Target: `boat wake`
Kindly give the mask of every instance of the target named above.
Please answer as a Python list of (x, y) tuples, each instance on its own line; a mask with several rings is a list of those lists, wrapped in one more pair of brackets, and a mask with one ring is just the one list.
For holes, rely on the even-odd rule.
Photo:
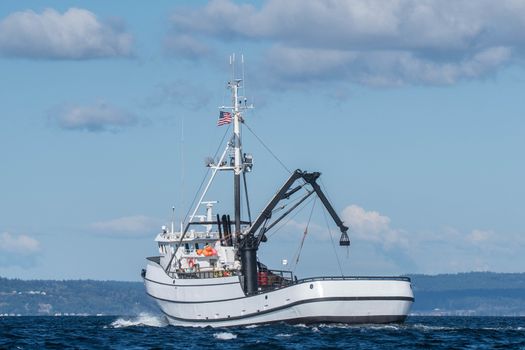
[(236, 337), (238, 336), (234, 334), (229, 332), (219, 332), (221, 333), (216, 333), (212, 336), (214, 336), (214, 338), (221, 340), (230, 340), (238, 338)]
[(120, 328), (136, 326), (160, 327), (164, 327), (168, 325), (168, 321), (164, 316), (158, 315), (152, 315), (144, 313), (136, 317), (130, 318), (119, 318), (113, 322), (109, 325), (114, 328)]

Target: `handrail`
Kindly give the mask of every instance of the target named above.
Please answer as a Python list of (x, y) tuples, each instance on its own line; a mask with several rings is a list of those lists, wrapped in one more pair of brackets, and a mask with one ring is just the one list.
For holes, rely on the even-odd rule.
[(213, 271), (209, 271), (189, 272), (176, 272), (177, 277), (181, 279), (203, 279), (220, 278), (225, 277), (238, 276), (238, 272), (231, 270), (225, 271), (227, 270), (217, 270)]
[[(287, 285), (318, 281), (333, 280), (383, 280), (402, 281), (411, 282), (411, 278), (404, 276), (327, 276), (311, 277), (295, 280), (291, 271), (266, 269), (268, 270), (265, 270), (276, 275), (292, 283), (287, 283)], [(178, 273), (179, 277), (184, 279), (193, 278), (210, 278), (225, 277), (223, 276), (219, 276), (218, 272), (222, 270), (218, 270), (216, 271), (206, 271), (186, 273)], [(160, 256), (154, 256), (150, 257), (145, 258), (158, 264), (160, 263)], [(230, 270), (231, 275), (238, 275), (238, 271)], [(290, 273), (291, 278), (287, 276)]]
[(411, 279), (409, 277), (401, 276), (323, 276), (319, 277), (312, 277), (301, 279), (295, 282), (296, 284), (300, 283), (316, 281), (323, 280), (387, 280), (402, 281), (411, 282)]
[(284, 278), (277, 283), (269, 283), (263, 286), (259, 286), (260, 290), (255, 294), (262, 294), (270, 290), (285, 288), (295, 285), (305, 283), (319, 281), (326, 281), (359, 280), (383, 280), (400, 281), (411, 282), (411, 279), (409, 277), (399, 276), (325, 276), (323, 277), (312, 277), (296, 280), (291, 280)]

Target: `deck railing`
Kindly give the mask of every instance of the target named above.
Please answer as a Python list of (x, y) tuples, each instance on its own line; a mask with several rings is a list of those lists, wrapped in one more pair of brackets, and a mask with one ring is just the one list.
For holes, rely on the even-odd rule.
[[(302, 279), (297, 279), (291, 271), (280, 270), (260, 269), (258, 277), (259, 287), (263, 290), (278, 288), (293, 284), (319, 281), (336, 280), (386, 280), (411, 282), (411, 278), (404, 276), (330, 276), (310, 277)], [(239, 276), (241, 271), (229, 270), (217, 270), (215, 271), (178, 272), (171, 272), (168, 274), (172, 277), (178, 276), (178, 278), (187, 279), (218, 278), (228, 276)], [(160, 265), (160, 256), (155, 256), (153, 257), (148, 257), (147, 259)]]
[(411, 282), (411, 279), (409, 277), (401, 276), (323, 276), (321, 277), (311, 277), (298, 280), (296, 283), (301, 283), (314, 281), (327, 280), (385, 280), (402, 281)]
[(187, 272), (182, 272), (172, 273), (173, 275), (177, 274), (178, 278), (185, 279), (199, 279), (216, 278), (225, 277), (236, 276), (240, 274), (239, 272), (235, 271), (215, 270), (217, 271), (209, 271)]

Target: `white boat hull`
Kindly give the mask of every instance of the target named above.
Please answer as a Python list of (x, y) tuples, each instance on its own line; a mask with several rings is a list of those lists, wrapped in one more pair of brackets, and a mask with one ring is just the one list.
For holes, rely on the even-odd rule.
[(179, 279), (168, 276), (159, 264), (149, 259), (144, 278), (147, 293), (156, 300), (160, 308), (171, 324), (179, 326), (220, 327), (279, 322), (298, 323), (338, 322), (345, 323), (380, 323), (403, 322), (407, 316), (414, 299), (409, 279), (399, 278), (355, 277), (332, 277), (304, 279), (288, 286), (248, 296), (244, 294), (238, 276), (202, 279)]

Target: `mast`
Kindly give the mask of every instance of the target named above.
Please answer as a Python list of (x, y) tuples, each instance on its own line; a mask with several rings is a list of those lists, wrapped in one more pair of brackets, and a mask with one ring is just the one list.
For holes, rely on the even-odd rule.
[(240, 177), (243, 170), (241, 154), (241, 146), (240, 118), (238, 94), (238, 91), (241, 81), (240, 79), (236, 79), (231, 83), (233, 104), (234, 148), (234, 218), (235, 224), (234, 237), (236, 241), (240, 235), (241, 227), (241, 214), (240, 183)]
[[(245, 96), (243, 106), (238, 93), (241, 86), (242, 79), (236, 79), (234, 71), (235, 63), (235, 57), (233, 54), (231, 61), (233, 64), (233, 77), (228, 86), (232, 89), (233, 129), (233, 142), (234, 160), (233, 164), (234, 178), (234, 218), (235, 224), (234, 237), (234, 245), (238, 246), (241, 263), (241, 270), (244, 281), (243, 286), (245, 293), (252, 294), (256, 292), (258, 287), (257, 280), (257, 249), (255, 236), (252, 234), (245, 235), (241, 233), (241, 200), (240, 196), (241, 190), (241, 175), (247, 170), (251, 170), (251, 163), (248, 161), (245, 170), (245, 161), (242, 155), (241, 128), (242, 118), (240, 111), (242, 109), (252, 108), (252, 106), (247, 106)], [(241, 56), (241, 62), (244, 63), (243, 56)], [(243, 76), (244, 74), (244, 66), (243, 68)]]

